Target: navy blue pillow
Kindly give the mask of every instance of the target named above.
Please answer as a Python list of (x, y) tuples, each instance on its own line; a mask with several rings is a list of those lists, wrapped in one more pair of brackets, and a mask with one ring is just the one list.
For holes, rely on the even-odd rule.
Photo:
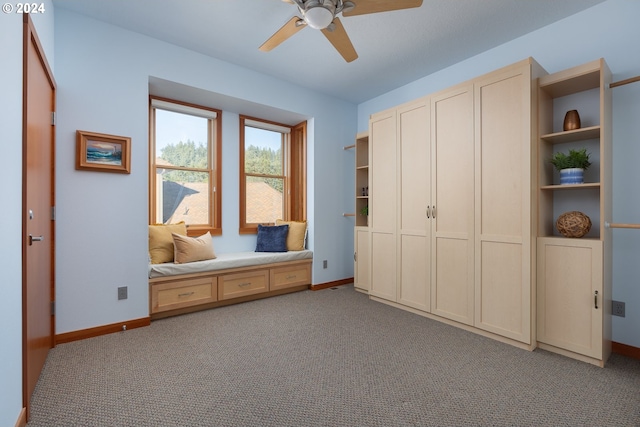
[(266, 226), (258, 225), (257, 243), (255, 251), (258, 252), (287, 252), (287, 248), (286, 241), (289, 227), (288, 225), (270, 226)]

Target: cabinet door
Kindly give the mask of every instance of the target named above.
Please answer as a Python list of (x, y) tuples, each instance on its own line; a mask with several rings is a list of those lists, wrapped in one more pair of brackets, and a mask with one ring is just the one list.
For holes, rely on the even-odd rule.
[(431, 197), (430, 184), (430, 109), (429, 100), (425, 98), (417, 102), (399, 108), (397, 113), (400, 168), (398, 188), (399, 200), (399, 244), (400, 272), (399, 303), (425, 311), (430, 311), (430, 222), (427, 212)]
[(370, 295), (397, 302), (396, 281), (397, 256), (396, 245), (396, 220), (397, 216), (396, 207), (396, 174), (397, 170), (396, 159), (396, 121), (395, 110), (389, 110), (372, 116), (370, 123), (369, 137), (370, 171), (369, 212), (369, 225), (371, 229), (371, 282)]
[(356, 227), (355, 229), (354, 238), (356, 251), (354, 255), (354, 287), (364, 291), (369, 291), (370, 277), (369, 279), (370, 263), (369, 236), (369, 232), (367, 228), (362, 228)]
[(474, 296), (474, 167), (474, 122), (473, 85), (464, 85), (434, 95), (431, 100), (432, 188), (432, 208), (435, 214), (431, 253), (435, 260), (435, 267), (432, 272), (431, 289), (431, 313), (470, 325), (473, 324)]
[(603, 356), (603, 321), (605, 306), (603, 291), (603, 273), (602, 262), (603, 250), (602, 241), (549, 237), (551, 238), (538, 238), (537, 303), (537, 336), (539, 342), (601, 360)]
[(512, 67), (492, 73), (475, 83), (476, 196), (475, 257), (476, 274), (475, 305), (475, 326), (488, 331), (529, 344), (531, 343), (531, 290), (532, 222), (531, 217), (533, 192), (532, 175), (532, 149), (535, 145), (532, 140), (531, 70), (528, 61)]

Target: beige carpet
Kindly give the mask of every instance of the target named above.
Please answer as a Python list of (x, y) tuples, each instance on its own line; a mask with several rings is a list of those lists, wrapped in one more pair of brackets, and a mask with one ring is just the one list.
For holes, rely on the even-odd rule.
[(52, 349), (33, 397), (30, 427), (77, 426), (387, 426), (640, 426), (640, 361), (614, 355), (604, 369), (543, 351), (528, 352), (369, 300), (348, 285), (333, 290), (307, 291), (155, 321), (149, 327), (66, 344)]

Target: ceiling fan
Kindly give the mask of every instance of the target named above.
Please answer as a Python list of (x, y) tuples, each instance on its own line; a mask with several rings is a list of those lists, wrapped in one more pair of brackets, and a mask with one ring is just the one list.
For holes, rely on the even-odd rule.
[(422, 5), (423, 0), (355, 0), (351, 1), (345, 0), (282, 0), (288, 3), (296, 5), (302, 17), (296, 16), (292, 18), (277, 31), (264, 43), (260, 46), (259, 50), (267, 52), (273, 49), (302, 29), (307, 26), (320, 30), (347, 62), (351, 62), (359, 58), (340, 20), (337, 15), (341, 14), (345, 17), (419, 7)]

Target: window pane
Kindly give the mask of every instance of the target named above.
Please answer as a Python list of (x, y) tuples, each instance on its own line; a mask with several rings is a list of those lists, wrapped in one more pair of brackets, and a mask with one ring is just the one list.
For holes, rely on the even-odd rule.
[(284, 180), (280, 178), (272, 178), (246, 177), (246, 223), (271, 223), (278, 219), (283, 218), (284, 206), (283, 190), (284, 184)]
[(156, 152), (157, 164), (206, 169), (208, 165), (207, 147), (208, 141), (208, 119), (174, 112), (156, 109)]
[(209, 190), (208, 173), (198, 172), (157, 169), (156, 208), (158, 222), (167, 223), (175, 223), (183, 221), (188, 225), (199, 224), (209, 224)]
[(283, 164), (282, 133), (245, 126), (245, 151), (244, 155), (245, 163), (245, 173), (273, 175), (283, 176)]

